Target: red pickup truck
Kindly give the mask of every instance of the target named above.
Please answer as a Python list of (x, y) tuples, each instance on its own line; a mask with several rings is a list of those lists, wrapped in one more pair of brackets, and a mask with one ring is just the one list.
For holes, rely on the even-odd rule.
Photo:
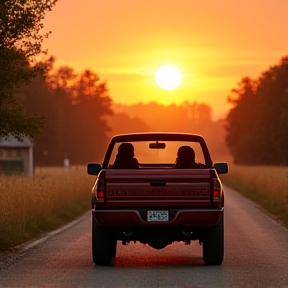
[(137, 241), (147, 244), (156, 249), (161, 249), (176, 241), (182, 241), (189, 245), (192, 240), (198, 240), (203, 247), (203, 258), (206, 265), (219, 265), (223, 262), (224, 250), (224, 229), (223, 225), (224, 203), (224, 193), (218, 174), (229, 172), (227, 163), (213, 163), (204, 138), (198, 135), (182, 133), (134, 133), (114, 136), (110, 142), (102, 165), (95, 163), (89, 163), (87, 167), (88, 174), (98, 176), (92, 191), (92, 255), (95, 265), (110, 265), (112, 260), (116, 255), (117, 241), (122, 241), (123, 246)]

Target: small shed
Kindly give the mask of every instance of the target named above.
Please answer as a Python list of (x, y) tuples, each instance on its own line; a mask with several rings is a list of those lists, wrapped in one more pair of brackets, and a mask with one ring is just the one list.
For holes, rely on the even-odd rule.
[(22, 142), (11, 136), (6, 138), (0, 137), (0, 173), (9, 174), (9, 175), (14, 174), (18, 174), (30, 176), (33, 176), (33, 144), (32, 140), (28, 137), (24, 137)]

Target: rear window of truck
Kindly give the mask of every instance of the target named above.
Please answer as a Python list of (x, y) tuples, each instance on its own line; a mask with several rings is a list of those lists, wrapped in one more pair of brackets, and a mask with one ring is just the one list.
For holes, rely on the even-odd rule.
[[(139, 141), (135, 142), (128, 142), (133, 145), (134, 149), (134, 157), (138, 160), (139, 168), (147, 168), (155, 166), (156, 167), (160, 167), (173, 168), (176, 162), (177, 154), (178, 149), (182, 146), (188, 146), (194, 149), (195, 155), (195, 162), (203, 164), (206, 164), (201, 146), (199, 142), (167, 141), (159, 141), (159, 143), (151, 141)], [(115, 161), (119, 146), (124, 142), (119, 142), (118, 144), (116, 142), (110, 157), (108, 167), (111, 167)]]

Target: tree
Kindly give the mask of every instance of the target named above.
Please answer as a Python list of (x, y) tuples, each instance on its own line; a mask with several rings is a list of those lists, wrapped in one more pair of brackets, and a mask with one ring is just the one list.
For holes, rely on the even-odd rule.
[(87, 70), (79, 74), (74, 84), (70, 89), (72, 96), (72, 108), (68, 125), (71, 130), (67, 139), (68, 158), (71, 156), (71, 161), (76, 164), (81, 164), (86, 163), (94, 159), (100, 159), (101, 161), (108, 142), (107, 133), (110, 129), (107, 123), (106, 116), (114, 114), (111, 108), (112, 100), (108, 95), (108, 91), (106, 82), (101, 82), (97, 74), (89, 70)]
[(258, 154), (261, 154), (261, 162), (265, 164), (288, 165), (288, 151), (287, 147), (288, 135), (288, 128), (287, 124), (288, 118), (288, 67), (287, 58), (283, 57), (279, 64), (271, 67), (260, 76), (259, 81), (259, 86), (257, 90), (260, 100), (257, 104), (257, 116), (256, 123), (258, 130), (258, 137), (257, 142), (259, 147), (261, 148)]
[(260, 75), (259, 79), (253, 80), (248, 77), (244, 78), (239, 84), (239, 89), (232, 89), (233, 97), (229, 97), (229, 100), (234, 106), (228, 114), (226, 121), (227, 136), (226, 141), (236, 163), (254, 165), (260, 164), (265, 165), (288, 165), (288, 151), (287, 147), (288, 135), (288, 57), (283, 57), (278, 65), (274, 65)]
[(46, 66), (42, 63), (36, 63), (35, 59), (42, 53), (41, 47), (42, 41), (51, 33), (41, 34), (40, 31), (43, 27), (42, 21), (46, 12), (51, 10), (58, 0), (0, 0), (0, 136), (4, 136), (12, 135), (20, 139), (25, 135), (33, 137), (39, 133), (44, 123), (44, 116), (29, 116), (19, 102), (15, 99), (15, 92), (21, 85), (29, 83), (34, 78), (44, 72)]
[(68, 67), (53, 68), (53, 57), (48, 64), (51, 70), (48, 71), (46, 79), (39, 77), (35, 78), (31, 84), (21, 88), (19, 96), (24, 106), (32, 116), (39, 112), (46, 115), (46, 120), (41, 135), (35, 139), (34, 146), (34, 163), (38, 166), (54, 166), (63, 165), (63, 160), (67, 155), (72, 165), (85, 164), (90, 161), (101, 161), (105, 149), (108, 141), (107, 134), (109, 127), (107, 124), (106, 116), (111, 115), (112, 111), (111, 106), (112, 102), (111, 98), (107, 95), (108, 91), (105, 82), (100, 82), (99, 76), (88, 69), (80, 74), (76, 74), (72, 68)]
[(226, 138), (227, 146), (229, 147), (232, 154), (234, 158), (235, 163), (240, 164), (244, 164), (250, 161), (257, 155), (253, 153), (253, 139), (254, 131), (254, 127), (256, 112), (255, 113), (256, 97), (255, 91), (256, 89), (257, 83), (250, 78), (245, 76), (238, 85), (238, 89), (232, 89), (231, 94), (228, 99), (230, 103), (235, 106), (228, 112), (227, 120), (227, 124), (226, 128), (228, 132)]

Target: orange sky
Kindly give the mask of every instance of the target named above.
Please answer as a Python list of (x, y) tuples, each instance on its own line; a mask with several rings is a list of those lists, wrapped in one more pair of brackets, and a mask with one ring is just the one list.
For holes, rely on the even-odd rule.
[[(228, 110), (227, 97), (231, 89), (236, 87), (243, 76), (257, 77), (271, 65), (277, 64), (281, 57), (288, 54), (288, 0), (116, 0), (59, 0), (56, 6), (47, 15), (44, 22), (45, 30), (51, 30), (52, 34), (44, 43), (43, 48), (48, 49), (49, 54), (56, 56), (58, 65), (69, 65), (79, 72), (88, 68), (97, 73), (103, 81), (107, 81), (110, 96), (115, 103), (132, 104), (142, 102), (156, 101), (164, 104), (179, 103), (185, 100), (203, 102), (212, 106), (216, 119)], [(182, 72), (183, 78), (181, 85), (173, 91), (166, 91), (157, 86), (154, 76), (158, 68), (166, 63), (177, 66)]]

